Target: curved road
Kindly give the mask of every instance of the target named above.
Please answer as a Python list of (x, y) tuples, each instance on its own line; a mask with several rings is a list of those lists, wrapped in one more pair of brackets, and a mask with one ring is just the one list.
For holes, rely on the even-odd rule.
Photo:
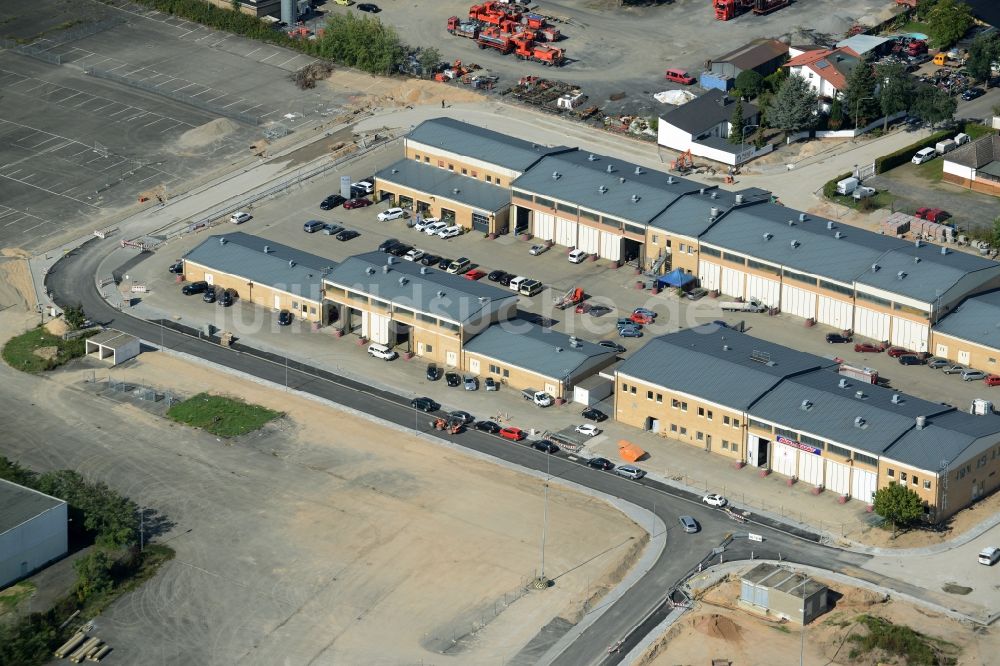
[[(525, 445), (517, 445), (477, 431), (469, 431), (449, 441), (523, 467), (552, 474), (655, 512), (667, 527), (667, 545), (649, 571), (550, 663), (572, 665), (599, 663), (615, 664), (666, 615), (654, 614), (622, 644), (619, 652), (608, 655), (608, 647), (618, 642), (642, 619), (661, 606), (667, 594), (701, 562), (718, 561), (712, 550), (730, 540), (723, 556), (728, 561), (753, 557), (780, 559), (836, 570), (857, 566), (869, 557), (819, 545), (817, 535), (791, 530), (777, 523), (754, 522), (750, 529), (764, 538), (761, 544), (746, 540), (746, 527), (739, 527), (720, 512), (701, 504), (698, 497), (647, 478), (637, 482), (589, 468), (579, 460), (559, 454), (548, 456)], [(47, 275), (46, 285), (59, 305), (80, 303), (90, 318), (146, 340), (162, 339), (166, 347), (282, 385), (287, 380), (288, 386), (407, 427), (427, 429), (428, 416), (410, 409), (408, 398), (371, 387), (315, 368), (289, 364), (248, 348), (233, 350), (117, 311), (103, 300), (94, 281), (98, 266), (116, 246), (115, 241), (94, 239), (60, 260)], [(535, 663), (559, 637), (554, 635), (550, 641), (534, 640), (514, 663)], [(697, 534), (687, 534), (678, 526), (677, 517), (684, 514), (694, 516), (704, 528)]]

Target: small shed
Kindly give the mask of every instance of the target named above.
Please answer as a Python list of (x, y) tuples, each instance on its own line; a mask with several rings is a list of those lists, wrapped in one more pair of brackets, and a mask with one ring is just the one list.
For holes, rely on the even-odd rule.
[(596, 405), (611, 395), (614, 387), (614, 378), (609, 379), (599, 374), (587, 378), (574, 385), (573, 390), (573, 401), (590, 407)]
[(113, 329), (108, 329), (96, 335), (86, 339), (85, 344), (86, 354), (102, 360), (110, 358), (113, 367), (139, 355), (140, 351), (140, 342), (138, 338)]
[(744, 574), (741, 580), (740, 602), (795, 623), (807, 624), (827, 610), (829, 591), (827, 587), (804, 575), (773, 564), (761, 563)]

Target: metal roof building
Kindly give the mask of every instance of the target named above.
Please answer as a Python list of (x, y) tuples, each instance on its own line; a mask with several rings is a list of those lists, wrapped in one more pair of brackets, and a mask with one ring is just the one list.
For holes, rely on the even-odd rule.
[[(756, 188), (750, 188), (736, 192), (713, 187), (703, 191), (692, 192), (673, 200), (666, 209), (650, 221), (650, 225), (677, 234), (697, 239), (714, 224), (720, 216), (736, 206), (770, 200), (770, 192)], [(713, 218), (713, 208), (716, 214)]]
[(64, 555), (68, 549), (68, 536), (67, 505), (65, 501), (8, 481), (0, 479), (0, 588), (26, 576), (48, 563)]
[(873, 262), (879, 269), (870, 266), (855, 279), (858, 284), (876, 288), (891, 293), (909, 297), (925, 303), (937, 301), (944, 305), (954, 302), (981, 285), (1000, 278), (1000, 264), (980, 256), (964, 252), (953, 251), (944, 246), (919, 243), (900, 242), (900, 246), (886, 251)]
[(441, 198), (457, 202), (485, 212), (497, 212), (510, 205), (511, 193), (509, 188), (501, 187), (482, 181), (457, 174), (431, 165), (403, 159), (378, 172), (375, 177), (381, 183), (395, 184)]
[(1000, 291), (994, 291), (969, 298), (936, 324), (934, 331), (994, 349), (1000, 349)]

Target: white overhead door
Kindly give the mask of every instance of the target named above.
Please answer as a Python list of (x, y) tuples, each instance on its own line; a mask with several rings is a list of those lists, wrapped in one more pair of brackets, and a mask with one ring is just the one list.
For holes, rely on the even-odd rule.
[(554, 215), (546, 213), (542, 213), (535, 211), (533, 215), (534, 226), (533, 235), (542, 240), (554, 240), (555, 219)]
[(928, 325), (897, 317), (892, 317), (892, 335), (891, 340), (894, 345), (898, 345), (912, 351), (921, 352), (927, 351)]
[(723, 267), (722, 272), (721, 293), (736, 297), (742, 297), (743, 293), (743, 282), (744, 272), (727, 267)]
[(769, 307), (775, 307), (779, 305), (780, 299), (780, 282), (758, 276), (747, 274), (746, 300), (757, 300)]
[(851, 491), (851, 497), (869, 504), (873, 502), (873, 496), (877, 487), (877, 473), (855, 468), (853, 471)]
[(577, 247), (582, 250), (590, 254), (598, 254), (600, 247), (600, 230), (580, 224), (578, 227), (578, 240)]
[(935, 355), (944, 358), (948, 358), (948, 346), (944, 344), (938, 343), (936, 346)]
[(600, 231), (600, 256), (604, 258), (616, 261), (621, 258), (622, 237), (618, 234), (613, 232)]
[(889, 327), (890, 315), (878, 312), (862, 307), (856, 307), (853, 328), (855, 334), (873, 339), (879, 341), (885, 341), (889, 339)]
[(709, 290), (720, 290), (720, 266), (711, 262), (701, 261), (699, 268), (699, 279), (702, 287)]
[(577, 223), (573, 221), (556, 217), (556, 232), (555, 243), (569, 247), (575, 247), (577, 244)]
[(798, 477), (802, 482), (816, 486), (823, 485), (824, 471), (823, 458), (819, 455), (803, 451), (799, 457)]
[(366, 338), (370, 338), (370, 328), (369, 313), (362, 310), (360, 314), (361, 320), (361, 336)]
[(772, 470), (787, 477), (792, 477), (796, 476), (797, 466), (797, 450), (793, 447), (783, 444), (777, 442), (773, 442), (773, 447)]
[(818, 300), (817, 319), (818, 323), (832, 326), (839, 329), (844, 330), (853, 328), (852, 315), (851, 316), (852, 304), (841, 300), (825, 296), (819, 296)]
[(390, 318), (386, 315), (379, 315), (372, 313), (370, 317), (369, 327), (370, 335), (368, 336), (371, 341), (382, 344), (389, 343), (389, 328)]
[(806, 290), (788, 285), (782, 285), (782, 292), (781, 309), (782, 313), (789, 314), (807, 319), (815, 317), (816, 309), (816, 295)]
[(850, 495), (850, 479), (851, 467), (846, 465), (829, 460), (826, 460), (826, 488), (840, 495)]

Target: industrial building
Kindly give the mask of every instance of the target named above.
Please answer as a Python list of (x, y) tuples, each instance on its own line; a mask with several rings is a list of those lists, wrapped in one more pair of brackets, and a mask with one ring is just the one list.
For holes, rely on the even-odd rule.
[(757, 611), (762, 611), (767, 615), (804, 625), (808, 624), (828, 609), (829, 603), (829, 591), (827, 587), (802, 574), (793, 572), (785, 568), (768, 563), (761, 563), (741, 576), (741, 584), (739, 602)]
[(808, 354), (710, 324), (653, 339), (615, 369), (615, 419), (758, 468), (770, 470), (809, 485), (870, 504), (876, 489), (892, 483), (906, 483), (924, 501), (926, 521), (936, 523), (1000, 487), (1000, 417), (983, 405), (972, 414), (841, 375), (835, 361)]
[(66, 502), (23, 486), (0, 479), (0, 588), (19, 580), (66, 554), (68, 550), (68, 519)]
[(714, 88), (725, 91), (733, 87), (737, 76), (745, 71), (754, 71), (765, 77), (777, 71), (788, 55), (789, 49), (788, 45), (773, 39), (756, 39), (718, 58), (712, 60), (708, 71), (701, 75), (699, 82), (702, 87), (708, 89)]
[[(693, 154), (727, 165), (737, 165), (752, 159), (757, 153), (755, 146), (743, 140), (743, 136), (735, 137), (735, 143), (729, 139), (733, 129), (732, 121), (738, 103), (726, 92), (719, 90), (711, 90), (658, 118), (657, 141), (659, 145), (681, 152), (689, 151)], [(759, 125), (759, 111), (753, 103), (743, 103), (742, 116), (745, 130)]]
[(334, 261), (298, 250), (275, 242), (240, 232), (210, 236), (184, 256), (184, 279), (191, 281), (205, 281), (217, 288), (234, 290), (238, 298), (266, 308), (291, 311), (296, 317), (321, 325), (329, 323), (329, 314), (323, 303), (322, 277), (336, 265)]
[(1000, 374), (1000, 327), (1000, 290), (968, 298), (937, 324), (932, 333), (932, 344), (931, 349), (935, 356), (947, 359), (970, 368), (974, 368), (993, 373)]
[(992, 133), (946, 154), (943, 158), (943, 180), (978, 192), (1000, 196), (1000, 134)]

